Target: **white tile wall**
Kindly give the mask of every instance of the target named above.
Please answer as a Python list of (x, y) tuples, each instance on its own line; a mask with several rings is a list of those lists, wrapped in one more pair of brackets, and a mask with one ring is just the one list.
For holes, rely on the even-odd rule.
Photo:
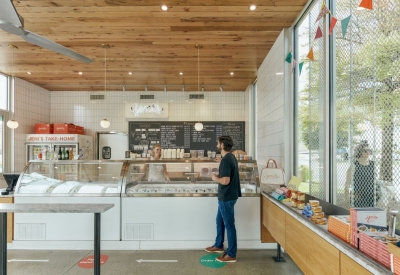
[(19, 127), (14, 130), (14, 172), (21, 172), (26, 163), (25, 140), (25, 134), (33, 133), (35, 124), (38, 123), (50, 123), (50, 92), (35, 85), (18, 78), (15, 78), (14, 95), (14, 102), (15, 120), (19, 122)]
[[(204, 121), (247, 121), (245, 93), (241, 92), (205, 92), (205, 100), (188, 102), (188, 93), (180, 92), (142, 92), (116, 91), (98, 92), (94, 93), (90, 92), (72, 92), (51, 92), (51, 115), (50, 123), (61, 123), (66, 122), (71, 123), (85, 127), (85, 134), (94, 136), (96, 131), (105, 131), (99, 124), (102, 119), (107, 118), (111, 124), (107, 130), (112, 131), (128, 131), (128, 120), (124, 117), (125, 103), (132, 103), (136, 102), (145, 103), (152, 103), (155, 101), (161, 103), (169, 103), (169, 117), (165, 119), (139, 119), (145, 121), (193, 121), (197, 120)], [(90, 94), (105, 94), (105, 100), (90, 100)], [(140, 100), (140, 94), (155, 94), (155, 100)], [(136, 119), (129, 119), (133, 121)]]
[(252, 87), (252, 84), (250, 84), (247, 88), (244, 94), (245, 106), (245, 122), (246, 120), (245, 129), (245, 145), (246, 151), (248, 155), (252, 155), (251, 150), (252, 146), (250, 146), (250, 138), (252, 138), (254, 137), (254, 133), (250, 133), (249, 127), (250, 123), (251, 114), (250, 113), (250, 103)]
[(274, 159), (277, 163), (279, 167), (284, 167), (284, 94), (285, 90), (284, 79), (284, 46), (284, 31), (282, 31), (265, 59), (258, 70), (257, 89), (257, 161), (260, 168), (265, 167), (267, 159)]

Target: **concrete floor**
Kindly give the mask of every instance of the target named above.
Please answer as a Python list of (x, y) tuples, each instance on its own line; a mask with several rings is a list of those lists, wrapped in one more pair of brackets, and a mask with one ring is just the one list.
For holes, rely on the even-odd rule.
[[(105, 254), (109, 256), (108, 262), (101, 266), (101, 274), (154, 274), (158, 275), (187, 274), (216, 274), (220, 275), (253, 274), (286, 274), (290, 275), (303, 274), (300, 270), (287, 254), (283, 254), (286, 263), (276, 263), (271, 257), (276, 255), (276, 250), (239, 250), (237, 257), (238, 261), (235, 263), (228, 263), (224, 266), (220, 268), (211, 268), (203, 266), (200, 262), (200, 258), (207, 254), (205, 251), (102, 251), (101, 254)], [(14, 259), (21, 260), (50, 260), (47, 262), (8, 262), (8, 274), (13, 275), (56, 275), (60, 274), (75, 275), (80, 275), (93, 274), (94, 269), (84, 269), (78, 266), (78, 262), (86, 256), (93, 255), (93, 251), (34, 250), (8, 250), (8, 260)], [(140, 259), (151, 260), (179, 260), (175, 263), (139, 263), (135, 261)]]

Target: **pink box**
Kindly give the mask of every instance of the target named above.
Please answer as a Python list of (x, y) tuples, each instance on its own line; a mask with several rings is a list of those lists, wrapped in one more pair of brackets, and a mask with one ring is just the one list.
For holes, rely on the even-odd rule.
[(75, 130), (76, 134), (84, 135), (84, 127), (78, 126), (75, 125)]
[(52, 134), (54, 129), (54, 125), (52, 124), (35, 124), (35, 134)]
[(375, 239), (362, 232), (360, 232), (360, 250), (376, 260), (387, 267), (390, 268), (391, 263), (390, 258), (390, 254), (388, 250), (387, 244), (386, 244)]
[(75, 125), (71, 124), (54, 124), (54, 134), (76, 134)]

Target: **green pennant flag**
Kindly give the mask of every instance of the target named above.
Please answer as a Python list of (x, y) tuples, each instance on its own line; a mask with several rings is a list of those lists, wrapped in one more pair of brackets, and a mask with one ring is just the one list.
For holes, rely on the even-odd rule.
[(299, 77), (301, 75), (303, 64), (304, 66), (304, 62), (303, 60), (300, 64), (299, 62)]
[(351, 16), (351, 15), (341, 21), (342, 33), (342, 37), (344, 38), (348, 27)]
[(286, 62), (291, 63), (292, 59), (292, 52), (290, 52), (287, 56), (285, 60)]

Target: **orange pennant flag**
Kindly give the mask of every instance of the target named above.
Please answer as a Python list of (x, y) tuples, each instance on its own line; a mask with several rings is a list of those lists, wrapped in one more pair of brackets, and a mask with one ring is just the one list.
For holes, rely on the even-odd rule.
[(372, 10), (373, 8), (373, 1), (371, 0), (362, 0), (357, 9), (359, 10), (366, 9)]
[(337, 18), (336, 18), (332, 16), (330, 25), (329, 34), (329, 36), (332, 32), (337, 22)]
[(307, 59), (308, 57), (311, 61), (315, 61), (314, 60), (313, 48), (311, 46), (311, 48), (308, 54), (307, 55)]
[(322, 37), (322, 31), (320, 27), (318, 26), (316, 34), (314, 40)]

